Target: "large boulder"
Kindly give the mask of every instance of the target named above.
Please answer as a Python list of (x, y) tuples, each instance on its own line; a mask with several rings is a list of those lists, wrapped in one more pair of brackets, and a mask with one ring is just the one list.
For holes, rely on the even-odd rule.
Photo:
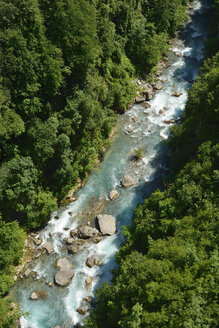
[(93, 277), (87, 277), (85, 281), (86, 287), (87, 290), (91, 289), (93, 280)]
[(84, 225), (86, 226), (82, 226), (78, 228), (78, 233), (79, 237), (83, 239), (87, 239), (92, 237), (97, 234), (98, 234), (98, 230), (95, 228), (93, 228), (89, 226)]
[(86, 315), (87, 311), (86, 307), (84, 306), (82, 306), (78, 308), (77, 311), (78, 313), (82, 315)]
[(42, 243), (42, 239), (38, 237), (39, 238), (34, 239), (34, 242), (36, 246), (38, 246)]
[(157, 81), (154, 86), (154, 88), (153, 86), (154, 90), (159, 90), (163, 89), (163, 87), (160, 81)]
[(149, 103), (145, 102), (141, 103), (141, 106), (145, 108), (151, 108), (151, 105)]
[(68, 251), (70, 254), (74, 254), (78, 252), (76, 251), (78, 251), (80, 246), (78, 245), (72, 245), (67, 247)]
[(68, 269), (72, 268), (72, 266), (70, 262), (69, 262), (67, 258), (59, 258), (56, 262), (56, 267), (60, 270)]
[(48, 297), (48, 295), (47, 291), (43, 290), (38, 290), (40, 291), (35, 291), (31, 293), (30, 298), (32, 300), (40, 300), (44, 299)]
[(178, 122), (180, 120), (178, 119), (172, 119), (168, 120), (164, 120), (163, 122), (166, 124), (173, 124)]
[(137, 103), (141, 103), (145, 101), (146, 100), (144, 96), (137, 96), (135, 99), (136, 104)]
[(67, 269), (69, 270), (62, 270), (58, 271), (56, 275), (55, 276), (55, 283), (60, 286), (65, 287), (69, 285), (74, 275), (74, 271), (71, 269)]
[(53, 245), (49, 242), (45, 243), (42, 247), (43, 248), (47, 251), (48, 254), (52, 253), (54, 250), (54, 249)]
[(182, 94), (183, 93), (179, 92), (174, 91), (173, 93), (172, 91), (172, 96), (176, 97), (180, 97)]
[(113, 200), (119, 197), (119, 195), (118, 191), (114, 189), (115, 190), (112, 190), (109, 194), (109, 199), (112, 200)]
[(90, 268), (92, 268), (94, 265), (99, 266), (101, 265), (101, 261), (98, 255), (93, 255), (89, 257), (88, 257), (86, 261), (86, 265)]
[(70, 244), (69, 245), (73, 244), (75, 240), (72, 238), (69, 238), (65, 239), (66, 244)]
[(146, 99), (144, 99), (148, 101), (151, 100), (153, 98), (153, 94), (152, 90), (147, 90), (143, 91), (143, 93)]
[(121, 183), (121, 185), (125, 188), (126, 188), (136, 185), (137, 183), (133, 178), (128, 175), (126, 175), (122, 178)]
[(82, 246), (85, 244), (85, 239), (75, 239), (73, 244), (68, 246), (67, 249), (68, 247), (68, 252), (72, 254), (75, 254), (81, 247)]
[(103, 236), (104, 235), (112, 235), (116, 233), (116, 221), (114, 217), (113, 216), (104, 214), (105, 215), (99, 214), (101, 215), (97, 215), (97, 224), (98, 222), (99, 229)]
[(78, 229), (72, 229), (70, 232), (70, 234), (72, 238), (76, 237), (78, 233)]
[(24, 277), (26, 277), (26, 278), (30, 275), (32, 271), (28, 268), (27, 268), (24, 273)]
[(59, 270), (56, 274), (55, 277), (55, 283), (60, 286), (65, 287), (69, 285), (74, 275), (74, 271), (72, 270), (72, 266), (70, 262), (66, 259), (68, 258), (61, 258), (57, 260), (56, 265)]

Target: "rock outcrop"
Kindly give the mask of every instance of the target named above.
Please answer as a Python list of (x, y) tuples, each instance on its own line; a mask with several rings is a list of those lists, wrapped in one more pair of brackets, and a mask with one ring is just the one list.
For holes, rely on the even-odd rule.
[(84, 306), (82, 306), (78, 308), (77, 311), (78, 313), (82, 315), (86, 315), (87, 311), (86, 307)]
[(87, 277), (85, 281), (86, 287), (87, 290), (91, 289), (93, 280), (93, 277)]
[(90, 268), (92, 268), (94, 265), (99, 266), (101, 265), (101, 261), (98, 255), (93, 255), (89, 257), (88, 257), (86, 261), (86, 265)]
[(70, 254), (74, 254), (77, 253), (78, 249), (79, 251), (80, 245), (72, 245), (68, 247), (68, 251)]
[(182, 94), (183, 93), (179, 92), (174, 91), (173, 93), (172, 91), (172, 96), (176, 97), (180, 97)]
[(38, 290), (40, 291), (35, 291), (31, 293), (30, 298), (32, 300), (40, 300), (44, 299), (48, 297), (48, 295), (47, 291), (43, 290)]
[(48, 254), (52, 253), (54, 250), (54, 249), (53, 245), (49, 242), (46, 243), (41, 247), (46, 250)]
[(80, 248), (81, 247), (86, 243), (86, 240), (84, 239), (75, 239), (73, 243), (73, 244), (70, 245), (66, 248), (68, 248), (68, 252), (72, 254), (75, 254)]
[(72, 266), (70, 262), (69, 262), (67, 258), (61, 258), (57, 260), (56, 265), (59, 270), (56, 274), (55, 277), (55, 283), (60, 286), (65, 287), (69, 285), (74, 275), (74, 271), (72, 270)]
[(99, 214), (101, 215), (97, 215), (97, 219), (98, 227), (102, 235), (112, 235), (116, 233), (116, 221), (114, 217), (113, 216), (104, 214), (105, 215)]
[(109, 194), (109, 199), (112, 200), (113, 200), (119, 197), (119, 195), (118, 191), (114, 189), (115, 190), (112, 190)]
[(66, 243), (70, 245), (74, 243), (74, 239), (72, 238), (67, 238), (65, 241)]
[(162, 90), (163, 88), (163, 87), (160, 81), (159, 81), (157, 82), (156, 82), (153, 88), (155, 89), (153, 90)]
[(141, 106), (143, 106), (145, 108), (151, 108), (151, 105), (148, 103), (147, 102), (143, 102), (142, 104), (141, 102)]
[(70, 232), (71, 237), (75, 238), (73, 237), (77, 236), (78, 232), (78, 229), (72, 229)]
[(30, 275), (32, 271), (28, 268), (27, 268), (24, 273), (24, 277), (26, 277), (26, 278)]
[(164, 120), (163, 122), (166, 124), (173, 124), (178, 122), (181, 120), (178, 118), (176, 119)]
[(154, 92), (151, 86), (149, 86), (150, 88), (146, 90), (143, 91), (143, 95), (145, 96), (145, 100), (149, 101), (150, 100), (153, 98)]
[(141, 103), (145, 101), (146, 100), (144, 96), (137, 96), (135, 99), (136, 104), (137, 103)]
[(37, 246), (41, 245), (42, 241), (42, 239), (40, 238), (36, 238), (35, 240), (34, 238), (34, 242), (36, 246)]
[(126, 188), (136, 185), (137, 183), (133, 178), (128, 175), (126, 175), (122, 178), (121, 183), (121, 185), (125, 188)]
[(175, 123), (175, 120), (173, 119), (169, 119), (171, 120), (164, 120), (163, 122), (166, 124), (171, 124)]
[(93, 228), (89, 226), (84, 225), (84, 226), (79, 227), (78, 230), (78, 234), (79, 238), (86, 239), (90, 238), (98, 234), (98, 230), (95, 228)]

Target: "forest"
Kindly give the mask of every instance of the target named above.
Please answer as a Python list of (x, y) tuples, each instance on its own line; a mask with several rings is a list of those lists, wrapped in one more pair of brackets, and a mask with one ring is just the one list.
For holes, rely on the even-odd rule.
[[(108, 138), (119, 114), (124, 112), (135, 96), (136, 88), (131, 81), (136, 76), (149, 76), (155, 72), (157, 63), (168, 50), (168, 41), (187, 17), (186, 12), (187, 0), (117, 0), (1, 0), (0, 5), (0, 328), (12, 328), (19, 314), (10, 299), (4, 297), (13, 284), (14, 266), (18, 265), (23, 253), (24, 241), (27, 233), (43, 226), (68, 191), (86, 178), (109, 142)], [(168, 325), (165, 320), (172, 320), (168, 327), (180, 327), (180, 311), (185, 311), (189, 321), (193, 320), (192, 314), (183, 306), (193, 304), (193, 316), (199, 311), (203, 314), (203, 320), (211, 320), (205, 327), (214, 327), (216, 304), (211, 310), (208, 303), (215, 300), (215, 290), (214, 271), (216, 267), (215, 233), (216, 181), (218, 171), (216, 171), (217, 139), (216, 119), (218, 102), (216, 88), (218, 76), (218, 56), (210, 58), (216, 51), (217, 38), (215, 30), (207, 46), (208, 57), (202, 69), (202, 73), (190, 92), (183, 125), (173, 129), (170, 145), (176, 166), (174, 170), (179, 172), (175, 179), (170, 177), (168, 189), (163, 192), (157, 191), (142, 205), (136, 209), (133, 227), (125, 230), (127, 241), (118, 254), (119, 268), (110, 287), (106, 285), (97, 294), (98, 306), (87, 323), (87, 327), (104, 327), (100, 324), (106, 321), (107, 327), (126, 327), (156, 327)], [(148, 290), (148, 299), (142, 300), (140, 291), (144, 283)], [(168, 285), (176, 283), (176, 288), (167, 295)], [(199, 149), (199, 155), (189, 162), (190, 157)], [(200, 285), (191, 286), (196, 275)], [(174, 300), (175, 290), (180, 291), (178, 300)], [(178, 249), (178, 254), (171, 252), (174, 246)], [(139, 286), (134, 279), (135, 275), (139, 276)], [(198, 126), (194, 136), (193, 123)], [(204, 295), (209, 284), (213, 287)], [(168, 311), (174, 312), (173, 318), (168, 315)], [(100, 316), (108, 312), (109, 318)], [(179, 194), (182, 186), (186, 192)], [(191, 141), (191, 146), (188, 151), (187, 143)], [(160, 246), (160, 255), (156, 252)], [(151, 326), (150, 320), (156, 324)], [(125, 304), (130, 299), (130, 305)], [(188, 321), (187, 327), (192, 327)]]
[(17, 220), (26, 230), (35, 229), (45, 224), (51, 212), (57, 208), (57, 204), (78, 182), (83, 181), (94, 166), (103, 149), (108, 143), (107, 139), (116, 121), (116, 115), (124, 111), (128, 104), (132, 103), (136, 91), (131, 79), (138, 74), (146, 74), (156, 69), (156, 65), (167, 49), (167, 40), (185, 19), (185, 0), (165, 0), (160, 7), (160, 1), (145, 0), (105, 1), (69, 0), (5, 0), (0, 2), (0, 171), (0, 211), (5, 221)]

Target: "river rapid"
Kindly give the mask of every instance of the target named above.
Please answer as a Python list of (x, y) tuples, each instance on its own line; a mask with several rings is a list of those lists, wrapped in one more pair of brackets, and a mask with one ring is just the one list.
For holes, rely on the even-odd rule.
[[(171, 125), (163, 122), (181, 117), (187, 100), (187, 92), (197, 75), (203, 56), (204, 41), (207, 36), (211, 13), (210, 7), (211, 1), (205, 0), (201, 1), (195, 0), (190, 11), (190, 18), (182, 33), (174, 44), (168, 58), (169, 67), (165, 69), (160, 77), (163, 86), (162, 90), (158, 91), (150, 102), (151, 108), (144, 108), (140, 104), (136, 104), (119, 118), (117, 131), (111, 146), (105, 154), (104, 159), (100, 166), (91, 173), (85, 186), (76, 193), (77, 200), (65, 207), (59, 208), (57, 212), (52, 213), (49, 223), (39, 234), (43, 242), (50, 241), (53, 245), (55, 251), (49, 255), (44, 255), (30, 263), (30, 268), (37, 273), (38, 280), (34, 280), (31, 276), (25, 279), (18, 279), (15, 285), (12, 289), (11, 294), (20, 305), (22, 310), (29, 315), (21, 317), (21, 328), (53, 328), (56, 324), (66, 328), (74, 327), (77, 323), (82, 323), (84, 317), (77, 312), (83, 298), (94, 295), (96, 288), (100, 287), (104, 281), (110, 282), (112, 275), (111, 271), (116, 267), (115, 256), (123, 239), (121, 232), (122, 226), (131, 224), (134, 209), (159, 186), (168, 171), (168, 147), (165, 141), (169, 136)], [(86, 216), (100, 214), (110, 214), (116, 218), (117, 228), (117, 233), (95, 244), (88, 243), (74, 255), (68, 254), (63, 239), (69, 236), (69, 230), (76, 228), (80, 222), (80, 218)], [(75, 275), (70, 285), (64, 288), (57, 286), (49, 287), (46, 282), (54, 280), (54, 274), (58, 271), (54, 266), (55, 261), (61, 257), (67, 257), (74, 267)], [(121, 187), (120, 182), (125, 173), (129, 175), (138, 182), (136, 186), (125, 189)], [(87, 257), (97, 253), (101, 259), (102, 265), (89, 268), (85, 265)], [(33, 291), (42, 289), (48, 291), (48, 296), (45, 300), (31, 301), (30, 296)], [(144, 155), (140, 161), (136, 162), (131, 160), (134, 149), (142, 147)], [(93, 277), (92, 291), (87, 291), (85, 287), (85, 279), (89, 276)], [(108, 194), (113, 188), (119, 192), (119, 197), (113, 201), (109, 201)], [(183, 94), (179, 97), (173, 97), (171, 93), (176, 91)], [(133, 132), (128, 134), (127, 129)], [(58, 215), (59, 219), (54, 218)]]

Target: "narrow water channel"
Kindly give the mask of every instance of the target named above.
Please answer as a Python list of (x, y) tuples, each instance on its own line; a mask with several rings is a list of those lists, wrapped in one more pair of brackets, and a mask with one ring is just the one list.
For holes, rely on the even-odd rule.
[[(169, 135), (171, 125), (164, 122), (169, 120), (181, 118), (187, 99), (187, 92), (197, 75), (203, 55), (204, 40), (207, 36), (211, 12), (208, 8), (212, 2), (207, 0), (199, 1), (195, 0), (193, 9), (191, 9), (191, 18), (169, 55), (169, 67), (164, 70), (160, 78), (164, 89), (158, 92), (150, 102), (151, 108), (146, 109), (140, 105), (135, 105), (123, 115), (119, 119), (117, 131), (111, 146), (106, 153), (104, 159), (99, 168), (93, 170), (85, 186), (76, 193), (78, 200), (52, 214), (48, 225), (39, 234), (43, 241), (49, 241), (53, 244), (55, 251), (49, 255), (45, 254), (31, 263), (30, 268), (37, 272), (38, 280), (36, 281), (31, 277), (24, 279), (19, 279), (13, 288), (12, 293), (24, 312), (29, 314), (21, 318), (21, 328), (53, 328), (56, 324), (68, 328), (79, 322), (81, 323), (84, 317), (77, 312), (83, 298), (89, 296), (93, 296), (96, 289), (105, 281), (111, 282), (111, 271), (116, 265), (114, 256), (123, 239), (121, 233), (123, 225), (131, 224), (133, 212), (137, 205), (142, 202), (144, 198), (150, 195), (154, 189), (158, 187), (168, 170), (168, 148), (165, 142)], [(108, 237), (96, 244), (88, 244), (74, 255), (68, 254), (63, 239), (69, 237), (69, 230), (76, 228), (83, 216), (85, 222), (90, 215), (94, 216), (101, 213), (113, 215), (116, 219), (117, 225), (117, 234)], [(56, 286), (50, 287), (45, 283), (54, 280), (54, 275), (58, 270), (53, 266), (57, 259), (66, 256), (74, 267), (75, 275), (70, 285), (64, 288)], [(138, 183), (134, 187), (123, 189), (119, 183), (125, 174), (131, 175)], [(87, 257), (97, 253), (101, 259), (102, 265), (89, 268), (85, 265)], [(42, 289), (48, 291), (48, 296), (45, 300), (31, 301), (30, 296), (33, 291)], [(144, 155), (140, 161), (135, 162), (130, 159), (134, 149), (142, 147)], [(85, 287), (85, 278), (92, 275), (93, 279), (92, 291), (87, 291)], [(108, 194), (113, 188), (119, 192), (119, 197), (113, 201), (109, 201)], [(179, 97), (173, 97), (171, 93), (176, 91), (183, 94)], [(133, 133), (127, 134), (127, 128)], [(54, 218), (58, 215), (59, 219)]]

